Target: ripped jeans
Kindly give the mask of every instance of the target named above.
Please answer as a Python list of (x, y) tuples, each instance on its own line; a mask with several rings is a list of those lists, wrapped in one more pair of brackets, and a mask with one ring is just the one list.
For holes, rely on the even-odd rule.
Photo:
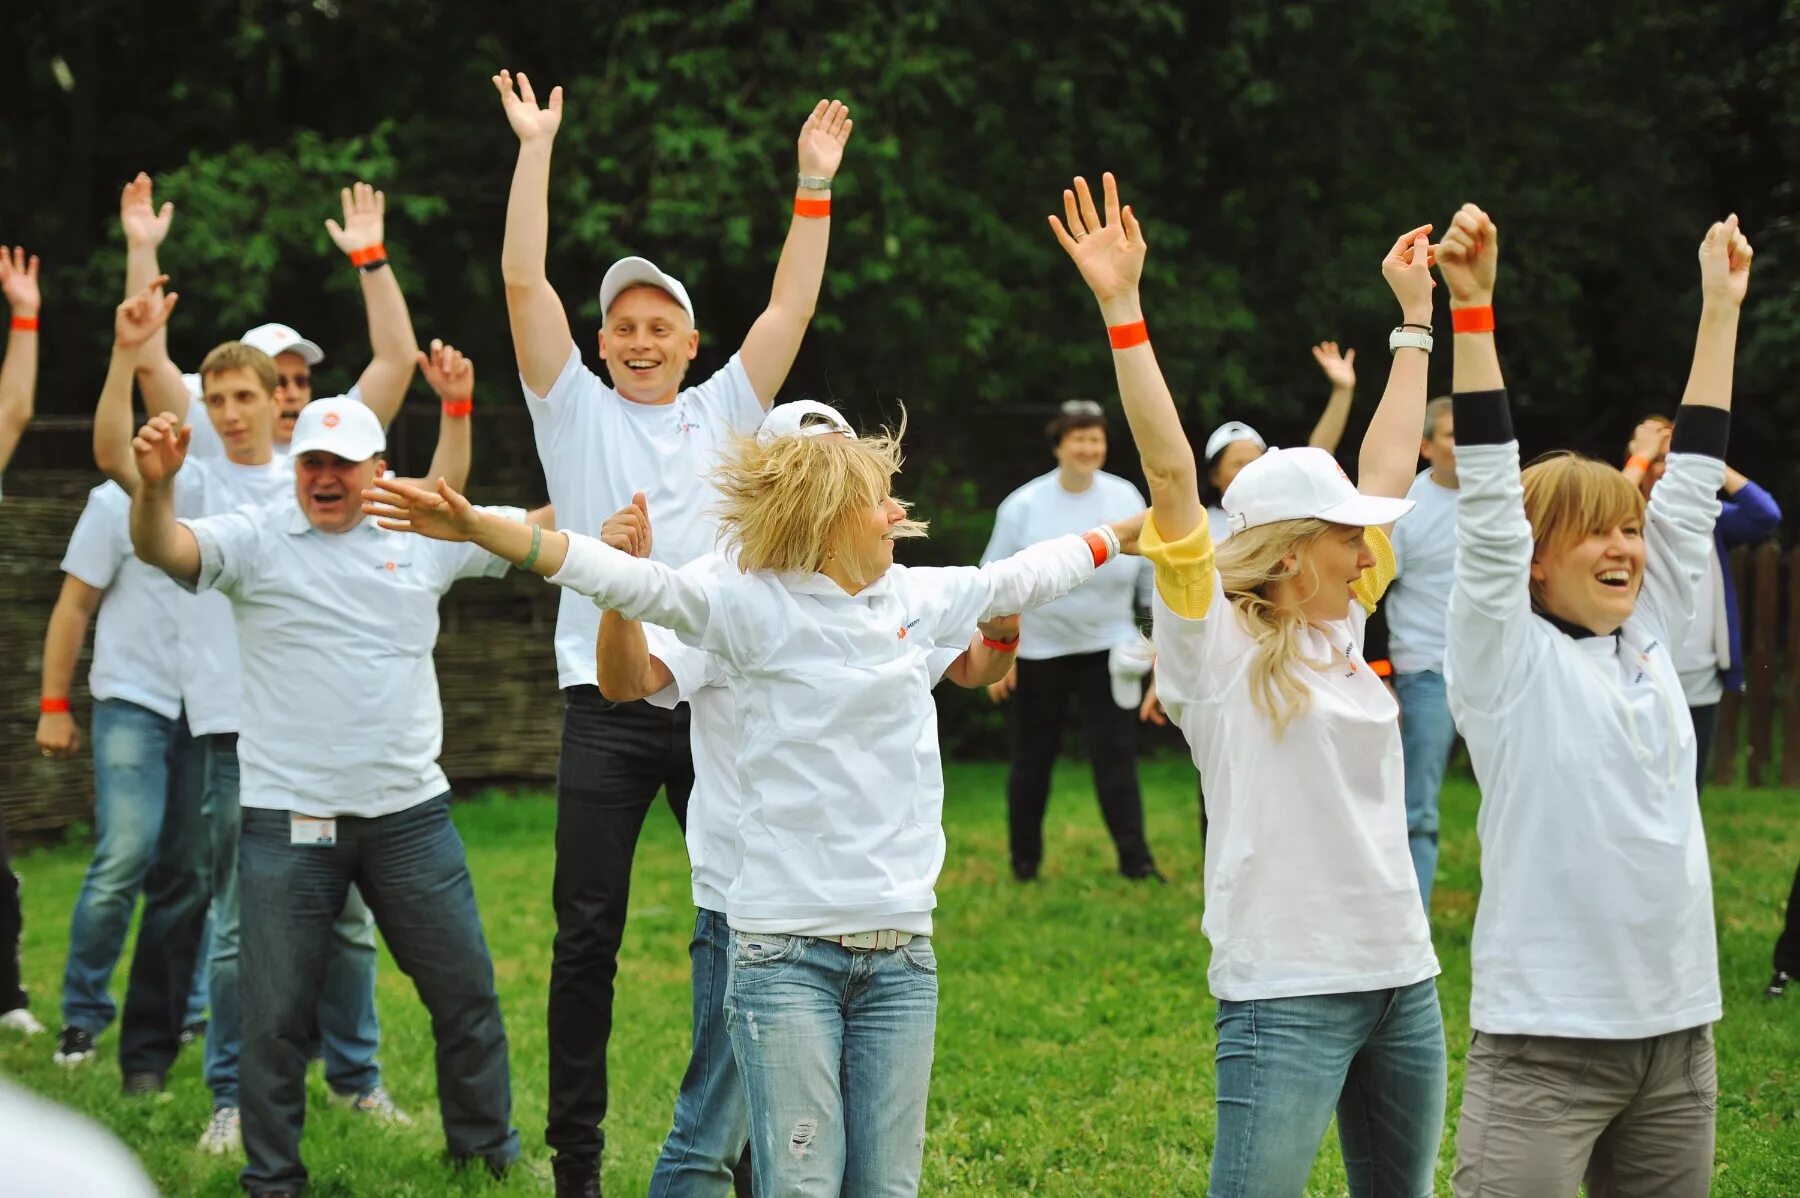
[(754, 1192), (760, 1195), (910, 1198), (919, 1191), (937, 1004), (937, 968), (930, 937), (919, 936), (895, 950), (855, 950), (816, 937), (734, 931), (732, 962), (725, 1007), (727, 1025), (749, 1107)]

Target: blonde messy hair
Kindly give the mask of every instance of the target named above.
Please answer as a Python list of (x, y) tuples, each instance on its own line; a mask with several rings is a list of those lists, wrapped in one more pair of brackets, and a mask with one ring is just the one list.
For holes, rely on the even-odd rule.
[[(891, 482), (902, 466), (900, 437), (904, 427), (899, 431), (854, 439), (825, 436), (788, 435), (764, 441), (752, 436), (739, 438), (711, 476), (724, 498), (718, 509), (723, 536), (736, 547), (740, 568), (747, 572), (761, 570), (808, 574), (820, 571), (829, 557), (840, 558), (860, 583), (873, 582), (874, 565), (853, 560), (851, 532), (859, 520), (890, 496)], [(893, 528), (894, 537), (924, 537), (927, 524), (907, 518)]]
[(1290, 722), (1310, 709), (1310, 691), (1296, 671), (1300, 668), (1323, 670), (1333, 663), (1312, 660), (1304, 655), (1301, 636), (1307, 622), (1297, 604), (1279, 605), (1268, 596), (1274, 585), (1312, 575), (1303, 602), (1316, 592), (1319, 584), (1306, 551), (1322, 536), (1343, 527), (1316, 518), (1272, 522), (1235, 533), (1217, 549), (1216, 565), (1226, 596), (1257, 648), (1249, 668), (1252, 704), (1273, 722), (1279, 737)]
[[(1524, 505), (1534, 538), (1534, 558), (1555, 557), (1586, 537), (1629, 525), (1642, 526), (1646, 502), (1638, 487), (1615, 468), (1587, 456), (1560, 450), (1534, 460), (1523, 472)], [(1534, 580), (1529, 587), (1534, 607), (1541, 607), (1541, 586)]]
[(216, 374), (234, 370), (245, 370), (252, 374), (269, 394), (273, 395), (279, 383), (278, 369), (272, 358), (264, 351), (240, 341), (228, 341), (217, 346), (207, 354), (200, 365), (199, 373), (204, 381)]

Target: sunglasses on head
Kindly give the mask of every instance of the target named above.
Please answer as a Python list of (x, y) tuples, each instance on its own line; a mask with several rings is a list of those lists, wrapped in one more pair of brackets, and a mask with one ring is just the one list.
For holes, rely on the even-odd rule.
[(1101, 416), (1105, 413), (1101, 404), (1096, 401), (1085, 399), (1074, 399), (1063, 402), (1060, 407), (1061, 414), (1071, 416)]

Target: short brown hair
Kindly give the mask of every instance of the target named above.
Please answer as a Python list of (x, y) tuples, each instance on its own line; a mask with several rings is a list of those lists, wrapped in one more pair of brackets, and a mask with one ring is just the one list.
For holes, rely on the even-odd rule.
[(273, 359), (263, 351), (240, 341), (228, 341), (217, 346), (206, 355), (201, 364), (199, 372), (203, 382), (212, 375), (232, 370), (247, 370), (257, 378), (264, 390), (272, 396), (279, 383), (279, 374)]
[[(1546, 553), (1555, 555), (1582, 538), (1629, 524), (1642, 524), (1646, 503), (1638, 487), (1614, 467), (1590, 457), (1559, 450), (1536, 459), (1523, 471), (1524, 505), (1534, 538), (1534, 557)], [(1536, 583), (1531, 584), (1534, 602), (1539, 599)]]
[(1097, 428), (1105, 432), (1107, 425), (1104, 410), (1097, 401), (1077, 398), (1064, 401), (1060, 406), (1057, 415), (1050, 420), (1046, 427), (1046, 433), (1053, 447), (1059, 445), (1068, 433), (1086, 428)]
[(1451, 396), (1438, 396), (1429, 401), (1425, 412), (1422, 439), (1429, 440), (1434, 437), (1437, 423), (1446, 412), (1453, 412), (1454, 402)]

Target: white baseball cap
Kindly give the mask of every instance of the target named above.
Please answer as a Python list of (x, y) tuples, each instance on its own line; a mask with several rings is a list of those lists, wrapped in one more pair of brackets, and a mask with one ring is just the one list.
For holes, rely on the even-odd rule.
[(289, 325), (275, 323), (267, 323), (251, 329), (243, 334), (240, 341), (264, 352), (272, 358), (283, 352), (297, 353), (308, 365), (316, 365), (323, 360), (324, 353), (317, 344), (303, 337)]
[(1390, 524), (1411, 510), (1415, 501), (1360, 494), (1331, 453), (1315, 447), (1270, 450), (1243, 468), (1223, 495), (1222, 504), (1233, 533), (1284, 520), (1315, 519), (1346, 526), (1370, 526)]
[[(837, 410), (826, 404), (811, 400), (800, 400), (774, 406), (767, 413), (757, 432), (758, 440), (765, 443), (784, 436), (819, 436), (838, 432), (851, 440), (858, 436), (853, 428)], [(817, 418), (809, 423), (807, 417)]]
[(642, 257), (633, 256), (621, 259), (612, 264), (605, 273), (599, 293), (603, 321), (620, 293), (633, 286), (648, 285), (664, 290), (685, 310), (692, 324), (698, 325), (693, 305), (686, 289), (680, 281), (662, 271), (653, 263)]
[(1259, 448), (1267, 449), (1267, 442), (1249, 425), (1236, 421), (1230, 421), (1218, 427), (1206, 441), (1204, 457), (1209, 462), (1229, 444), (1240, 441), (1249, 441), (1255, 443)]
[(385, 436), (379, 419), (367, 405), (349, 395), (313, 400), (302, 408), (297, 418), (290, 447), (290, 455), (295, 459), (308, 452), (326, 452), (348, 461), (359, 462), (375, 457), (385, 449)]

